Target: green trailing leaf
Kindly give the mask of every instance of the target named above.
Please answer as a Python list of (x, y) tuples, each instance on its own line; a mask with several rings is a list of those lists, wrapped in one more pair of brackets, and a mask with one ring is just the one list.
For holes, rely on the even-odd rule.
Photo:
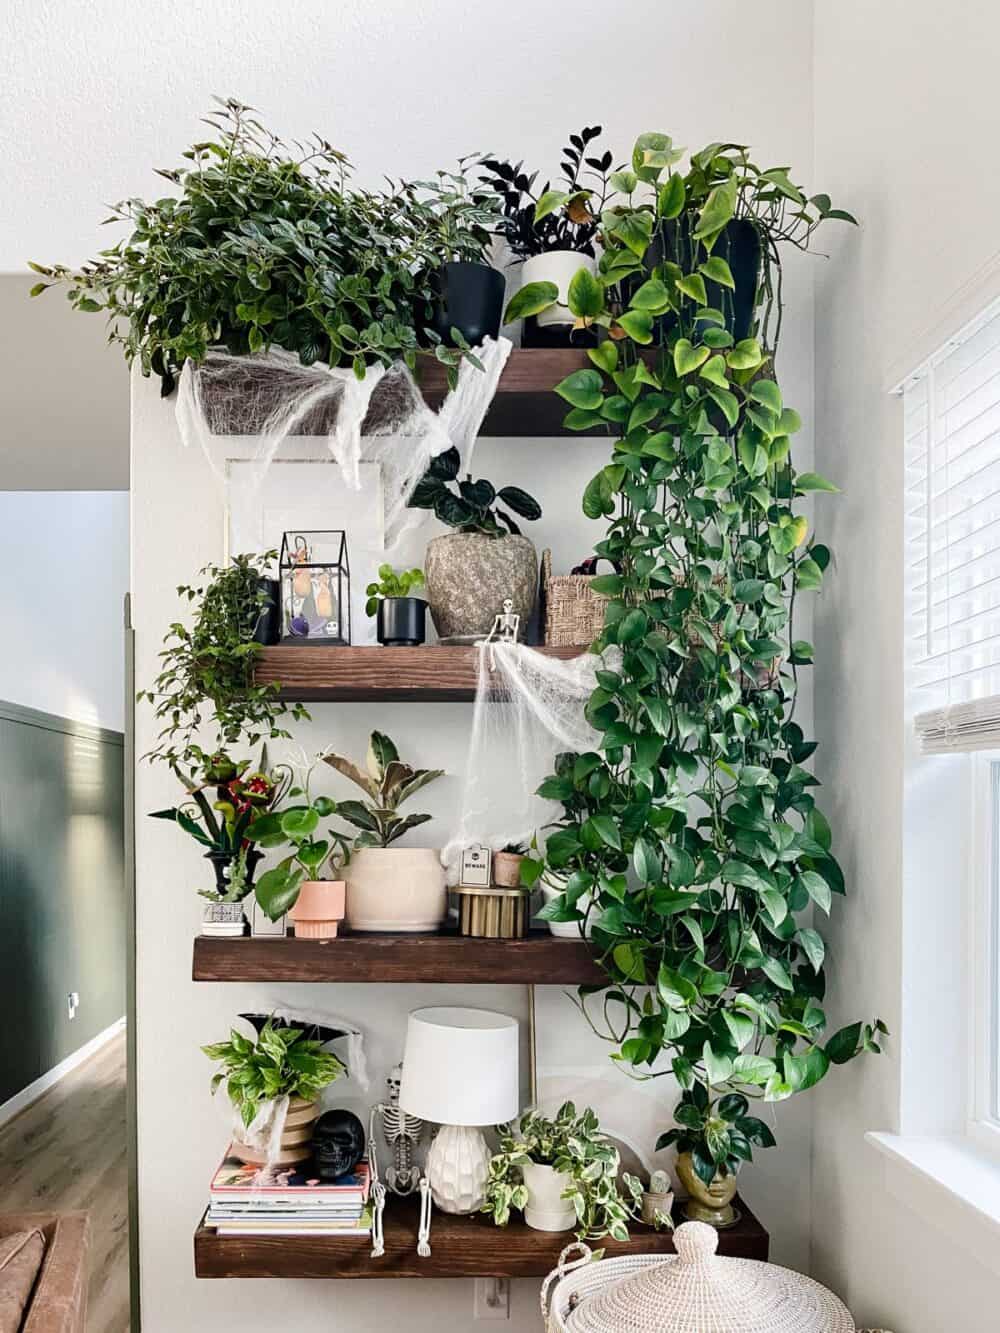
[(604, 289), (596, 277), (586, 267), (581, 267), (573, 277), (570, 282), (567, 294), (567, 303), (572, 313), (581, 318), (592, 319), (601, 314), (604, 307)]
[(557, 385), (555, 391), (575, 408), (593, 410), (601, 405), (603, 401), (602, 381), (598, 371), (585, 369), (573, 372)]
[(536, 315), (547, 309), (558, 301), (559, 291), (556, 284), (544, 281), (527, 283), (519, 289), (510, 300), (504, 314), (504, 323), (510, 323)]

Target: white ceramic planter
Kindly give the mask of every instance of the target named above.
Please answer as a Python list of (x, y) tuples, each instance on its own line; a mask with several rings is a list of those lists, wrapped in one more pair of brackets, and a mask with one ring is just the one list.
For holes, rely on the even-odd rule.
[[(558, 938), (579, 940), (583, 933), (583, 922), (577, 921), (561, 922), (547, 921), (550, 934)], [(540, 887), (546, 904), (562, 894), (566, 883), (566, 877), (549, 875), (541, 880)], [(578, 909), (585, 913), (594, 896), (590, 893), (585, 893), (577, 902)], [(590, 938), (592, 930), (591, 923), (588, 921), (584, 937)]]
[(412, 933), (437, 931), (446, 916), (447, 902), (444, 870), (437, 850), (424, 848), (391, 848), (364, 848), (353, 853), (344, 873), (347, 882), (346, 899), (346, 920), (351, 929), (362, 931)]
[(530, 1195), (524, 1210), (525, 1221), (531, 1227), (540, 1231), (559, 1232), (572, 1229), (576, 1222), (576, 1215), (572, 1204), (560, 1196), (573, 1182), (567, 1173), (557, 1172), (553, 1166), (530, 1163), (521, 1168), (523, 1179)]
[(522, 266), (522, 285), (541, 281), (554, 283), (560, 292), (558, 303), (539, 313), (537, 319), (539, 327), (572, 326), (576, 319), (565, 302), (569, 285), (576, 273), (583, 267), (596, 275), (598, 265), (595, 259), (573, 250), (553, 250), (526, 260)]

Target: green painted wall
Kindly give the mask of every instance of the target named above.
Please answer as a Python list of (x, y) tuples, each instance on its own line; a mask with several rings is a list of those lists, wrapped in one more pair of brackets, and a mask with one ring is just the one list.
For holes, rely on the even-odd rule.
[[(123, 843), (123, 737), (119, 734), (0, 701), (0, 1105), (125, 1014), (126, 924)], [(78, 991), (81, 1003), (74, 1021), (68, 1019), (67, 994)]]

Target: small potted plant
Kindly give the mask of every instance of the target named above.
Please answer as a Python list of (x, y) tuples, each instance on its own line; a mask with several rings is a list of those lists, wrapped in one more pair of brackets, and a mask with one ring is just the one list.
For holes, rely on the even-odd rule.
[(684, 1207), (687, 1220), (702, 1221), (721, 1229), (734, 1225), (739, 1215), (732, 1202), (736, 1191), (736, 1178), (741, 1165), (752, 1160), (753, 1146), (772, 1147), (776, 1142), (768, 1126), (760, 1119), (750, 1115), (748, 1098), (740, 1093), (729, 1093), (712, 1102), (704, 1084), (696, 1082), (690, 1090), (685, 1090), (674, 1112), (676, 1125), (657, 1139), (656, 1150), (671, 1146), (677, 1149), (677, 1174), (689, 1197)]
[(388, 564), (382, 564), (378, 571), (378, 581), (368, 584), (366, 591), (366, 614), (370, 617), (375, 615), (378, 641), (384, 646), (416, 646), (424, 643), (426, 632), (426, 603), (423, 599), (410, 596), (411, 590), (424, 585), (423, 571), (418, 568), (397, 572)]
[(589, 1107), (578, 1116), (573, 1102), (565, 1102), (551, 1120), (536, 1111), (527, 1111), (515, 1129), (501, 1133), (499, 1151), (491, 1158), (483, 1211), (491, 1213), (497, 1225), (506, 1226), (512, 1209), (523, 1210), (527, 1225), (542, 1231), (567, 1231), (577, 1224), (578, 1239), (599, 1239), (608, 1234), (618, 1240), (628, 1240), (627, 1222), (641, 1207), (642, 1188), (640, 1182), (626, 1173), (623, 1177), (627, 1198), (618, 1189), (620, 1162), (618, 1150), (600, 1131), (598, 1117)]
[(398, 815), (398, 807), (429, 783), (443, 775), (443, 770), (418, 770), (401, 761), (395, 744), (385, 735), (375, 730), (371, 735), (364, 771), (347, 758), (333, 752), (322, 755), (323, 760), (362, 789), (368, 799), (337, 802), (337, 815), (358, 829), (347, 868), (346, 916), (349, 926), (355, 930), (408, 933), (436, 931), (446, 917), (447, 901), (444, 872), (437, 849), (393, 846), (406, 833), (430, 820), (430, 814)]
[(581, 267), (596, 274), (595, 246), (601, 213), (607, 201), (612, 154), (587, 155), (591, 144), (601, 135), (601, 126), (593, 126), (571, 135), (559, 166), (562, 179), (554, 189), (548, 180), (541, 189), (534, 188), (539, 173), (525, 174), (521, 165), (488, 157), (482, 164), (487, 174), (482, 178), (499, 196), (504, 214), (498, 226), (516, 260), (522, 261), (521, 286), (507, 307), (505, 322), (526, 318), (523, 345), (554, 345), (547, 333), (558, 332), (555, 345), (565, 344), (576, 321), (566, 302), (570, 283)]
[(291, 846), (291, 852), (275, 867), (262, 874), (255, 890), (258, 903), (270, 920), (277, 920), (287, 911), (295, 927), (296, 938), (333, 939), (338, 935), (338, 924), (345, 916), (345, 880), (323, 876), (324, 868), (335, 869), (346, 863), (349, 853), (347, 841), (341, 833), (329, 832), (326, 837), (316, 837), (321, 822), (337, 812), (337, 804), (325, 796), (311, 797), (309, 789), (310, 770), (302, 787), (292, 787), (289, 797), (298, 799), (296, 804), (271, 812), (252, 826), (249, 836), (262, 849)]
[(206, 1055), (223, 1066), (211, 1079), (213, 1096), (224, 1083), (236, 1115), (232, 1154), (244, 1162), (263, 1163), (269, 1160), (266, 1143), (279, 1099), (288, 1098), (287, 1109), (276, 1153), (270, 1154), (271, 1161), (284, 1166), (309, 1157), (312, 1127), (319, 1115), (318, 1099), (321, 1092), (345, 1072), (344, 1063), (318, 1040), (310, 1039), (302, 1029), (268, 1017), (255, 1041), (232, 1029), (229, 1040), (201, 1047)]
[(252, 846), (251, 830), (282, 799), (291, 781), (289, 770), (283, 766), (268, 770), (266, 750), (262, 750), (259, 765), (252, 770), (247, 760), (236, 762), (226, 754), (202, 755), (200, 771), (188, 774), (177, 764), (174, 769), (186, 789), (187, 799), (178, 806), (151, 812), (150, 817), (173, 822), (205, 849), (204, 856), (213, 865), (215, 888), (199, 891), (208, 901), (202, 931), (206, 934), (243, 934), (244, 922), (243, 902), (254, 890), (254, 877), (262, 854)]
[(428, 248), (436, 264), (431, 277), (439, 295), (431, 310), (424, 312), (427, 323), (441, 345), (466, 349), (498, 336), (502, 317), (505, 284), (503, 274), (486, 260), (500, 219), (500, 203), (494, 192), (483, 185), (469, 184), (468, 171), (481, 163), (475, 154), (459, 159), (456, 171), (437, 171), (437, 180), (418, 182), (414, 188), (426, 192), (421, 201)]
[(525, 842), (512, 842), (504, 845), (502, 849), (494, 851), (492, 859), (492, 876), (494, 884), (501, 887), (514, 888), (521, 888), (521, 866), (527, 854), (528, 848)]
[(506, 598), (511, 600), (524, 635), (534, 606), (538, 577), (537, 555), (533, 543), (523, 535), (508, 510), (529, 521), (537, 520), (543, 511), (535, 499), (517, 486), (506, 486), (497, 491), (487, 479), (457, 481), (461, 464), (458, 450), (452, 447), (435, 458), (411, 495), (409, 507), (432, 509), (438, 519), (456, 531), (432, 539), (426, 550), (425, 565), (428, 601), (441, 640), (470, 641), (487, 635)]

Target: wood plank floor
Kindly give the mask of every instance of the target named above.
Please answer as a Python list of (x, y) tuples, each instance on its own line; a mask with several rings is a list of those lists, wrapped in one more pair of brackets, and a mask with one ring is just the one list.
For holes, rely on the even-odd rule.
[(92, 1228), (88, 1306), (88, 1333), (127, 1333), (129, 1326), (128, 1224), (125, 1077), (125, 1034), (121, 1034), (0, 1130), (0, 1207), (3, 1211), (88, 1209)]

